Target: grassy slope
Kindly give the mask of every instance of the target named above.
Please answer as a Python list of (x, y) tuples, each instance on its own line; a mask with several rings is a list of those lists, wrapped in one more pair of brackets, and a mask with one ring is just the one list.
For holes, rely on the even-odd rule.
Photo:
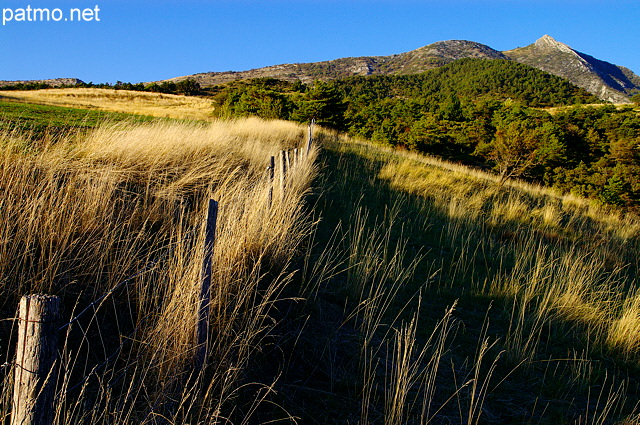
[[(110, 121), (106, 124), (66, 138), (67, 120), (55, 121), (63, 111), (84, 124), (81, 112), (52, 107), (21, 105), (20, 120), (37, 117), (33, 124), (46, 129), (39, 135), (15, 126), (0, 135), (0, 308), (3, 318), (13, 317), (18, 297), (34, 291), (60, 295), (64, 306), (62, 316), (68, 319), (119, 282), (128, 282), (60, 334), (64, 342), (55, 423), (155, 423), (155, 415), (163, 415), (175, 423), (199, 422), (219, 417), (242, 418), (249, 414), (255, 388), (243, 380), (247, 364), (272, 325), (268, 319), (283, 287), (291, 280), (289, 265), (310, 228), (299, 202), (314, 172), (312, 164), (314, 151), (289, 170), (287, 193), (274, 192), (272, 206), (267, 208), (269, 189), (264, 170), (272, 154), (303, 142), (304, 128), (296, 124), (249, 119), (230, 122), (190, 123), (162, 120), (146, 123)], [(202, 220), (209, 197), (219, 200), (220, 206), (212, 280), (213, 285), (211, 328), (217, 339), (210, 345), (210, 363), (202, 375), (191, 377), (197, 284), (202, 260)], [(1, 368), (0, 418), (5, 423), (9, 412), (11, 368)], [(11, 361), (15, 337), (10, 319), (0, 321), (4, 360)]]
[[(580, 200), (558, 197), (539, 188), (509, 185), (499, 190), (489, 177), (460, 168), (405, 155), (335, 138), (326, 142), (322, 158), (322, 173), (308, 201), (311, 213), (319, 218), (313, 249), (296, 263), (300, 271), (295, 277), (303, 292), (290, 285), (284, 294), (293, 300), (279, 304), (275, 330), (243, 377), (243, 382), (266, 382), (278, 377), (271, 400), (280, 407), (264, 403), (250, 421), (261, 422), (293, 414), (305, 423), (357, 423), (365, 418), (374, 423), (411, 423), (432, 418), (431, 423), (606, 423), (631, 415), (640, 391), (637, 387), (638, 304), (634, 293), (639, 225), (635, 220), (604, 212)], [(24, 110), (6, 121), (33, 116), (36, 123), (50, 122), (62, 110), (22, 106)], [(436, 382), (436, 388), (419, 383)], [(444, 313), (455, 304), (452, 314)]]
[[(0, 97), (1, 115), (3, 121), (12, 122), (16, 124), (33, 124), (38, 127), (48, 126), (57, 127), (72, 127), (85, 126), (94, 127), (107, 119), (114, 120), (131, 119), (133, 115), (125, 113), (98, 111), (80, 108), (66, 107), (48, 105), (44, 105), (22, 102), (11, 99)], [(141, 120), (146, 119), (141, 116)]]
[[(349, 141), (329, 143), (323, 153), (323, 177), (316, 212), (322, 217), (316, 243), (325, 259), (328, 245), (333, 256), (329, 267), (333, 278), (318, 281), (318, 290), (307, 307), (309, 336), (301, 335), (297, 351), (302, 355), (283, 384), (283, 404), (289, 406), (292, 390), (299, 410), (291, 410), (311, 423), (356, 423), (365, 416), (375, 423), (423, 423), (437, 411), (432, 423), (609, 423), (632, 415), (640, 391), (635, 378), (639, 374), (637, 350), (639, 325), (635, 286), (640, 222), (572, 198), (563, 198), (538, 187), (516, 184), (497, 189), (495, 178), (468, 169)], [(399, 369), (398, 346), (411, 358)], [(437, 383), (436, 390), (419, 385), (424, 380)], [(434, 342), (447, 335), (443, 350)], [(445, 309), (456, 304), (453, 314), (447, 317)], [(401, 400), (405, 410), (399, 413), (395, 401)], [(404, 345), (397, 341), (409, 333)], [(426, 416), (422, 406), (431, 406)], [(298, 383), (290, 389), (285, 382)], [(453, 329), (447, 334), (445, 324)]]

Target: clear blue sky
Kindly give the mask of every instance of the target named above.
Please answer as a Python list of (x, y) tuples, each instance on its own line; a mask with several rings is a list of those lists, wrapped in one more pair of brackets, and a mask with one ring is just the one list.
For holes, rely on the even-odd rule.
[[(408, 51), (440, 40), (463, 39), (481, 42), (501, 51), (527, 45), (546, 33), (577, 50), (616, 64), (626, 66), (640, 75), (640, 0), (452, 0), (426, 1), (411, 0), (186, 0), (182, 1), (90, 0), (1, 1), (3, 24), (0, 28), (0, 80), (37, 79), (64, 77), (76, 77), (88, 82), (144, 82), (209, 71), (244, 70), (283, 63), (319, 61), (351, 56), (386, 55)], [(47, 22), (37, 21), (35, 15), (20, 17), (18, 10), (26, 7), (58, 10)], [(93, 19), (81, 22), (69, 20), (71, 9), (91, 9), (85, 17)]]

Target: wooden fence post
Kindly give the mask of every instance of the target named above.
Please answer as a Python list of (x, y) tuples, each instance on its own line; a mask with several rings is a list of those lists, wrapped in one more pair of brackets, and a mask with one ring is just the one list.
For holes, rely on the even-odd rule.
[(313, 128), (315, 124), (315, 118), (313, 118), (309, 124), (308, 128), (309, 132), (308, 138), (307, 149), (307, 153), (306, 151), (307, 157), (310, 153), (311, 147), (312, 147), (313, 135)]
[(19, 306), (19, 320), (14, 380), (14, 388), (12, 404), (11, 425), (51, 425), (54, 416), (53, 405), (57, 375), (56, 366), (60, 301), (58, 297), (49, 295), (27, 295), (22, 297)]
[(271, 155), (269, 165), (267, 169), (268, 171), (268, 182), (269, 186), (268, 203), (269, 208), (271, 208), (273, 201), (273, 186), (275, 167), (275, 157)]
[(201, 272), (198, 317), (196, 327), (196, 339), (197, 349), (195, 363), (198, 371), (203, 369), (208, 354), (209, 344), (208, 338), (209, 334), (210, 303), (211, 299), (210, 292), (211, 284), (212, 264), (213, 250), (215, 238), (218, 210), (218, 202), (212, 199), (209, 200), (205, 234), (204, 255)]
[(286, 185), (287, 165), (287, 158), (286, 151), (282, 150), (280, 153), (280, 197), (282, 201), (285, 196)]

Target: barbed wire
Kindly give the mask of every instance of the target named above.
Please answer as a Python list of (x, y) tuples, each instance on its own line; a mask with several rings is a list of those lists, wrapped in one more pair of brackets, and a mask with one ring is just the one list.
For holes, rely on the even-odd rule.
[[(121, 281), (88, 305), (79, 313), (69, 321), (59, 327), (58, 331), (61, 331), (77, 321), (94, 306), (99, 303), (102, 303), (108, 297), (120, 288), (143, 274), (149, 271), (159, 263), (171, 255), (177, 245), (183, 243), (192, 238), (199, 229), (197, 225), (195, 228), (186, 233), (186, 235), (180, 240), (169, 245), (170, 249), (159, 258), (155, 260), (148, 262), (147, 265), (130, 276)], [(94, 315), (100, 309), (101, 305), (94, 309)]]
[[(96, 304), (101, 303), (94, 310), (95, 315), (109, 296), (134, 279), (149, 271), (159, 263), (171, 255), (177, 246), (193, 238), (201, 229), (197, 225), (193, 229), (186, 233), (185, 237), (169, 245), (170, 248), (159, 258), (150, 262), (142, 269), (113, 286), (111, 289), (95, 300), (85, 308), (71, 320), (60, 327), (59, 331), (63, 330), (67, 327), (76, 322)], [(137, 333), (145, 322), (163, 306), (163, 303), (158, 303), (154, 309), (141, 319), (135, 329), (125, 336), (117, 348), (101, 363), (93, 367), (89, 373), (83, 377), (80, 381), (57, 396), (56, 401), (86, 383), (89, 379), (110, 362), (120, 353), (127, 342), (131, 341), (133, 336)], [(86, 332), (83, 330), (84, 338), (86, 338)]]
[[(68, 322), (61, 326), (57, 331), (62, 331), (67, 327), (79, 320), (86, 312), (98, 303), (103, 301), (121, 287), (144, 273), (150, 270), (151, 267), (157, 264), (158, 260), (146, 265), (143, 269), (142, 269), (118, 283), (108, 291), (95, 300), (86, 307), (78, 314)], [(96, 313), (100, 306), (93, 312)]]
[(161, 308), (162, 304), (158, 304), (155, 309), (150, 312), (142, 319), (140, 321), (134, 330), (124, 337), (122, 341), (112, 354), (111, 354), (101, 363), (93, 367), (89, 373), (83, 377), (80, 381), (57, 396), (56, 397), (56, 402), (62, 397), (68, 394), (79, 387), (83, 385), (95, 374), (106, 365), (120, 353), (127, 342), (132, 341), (132, 337), (139, 331), (144, 323)]

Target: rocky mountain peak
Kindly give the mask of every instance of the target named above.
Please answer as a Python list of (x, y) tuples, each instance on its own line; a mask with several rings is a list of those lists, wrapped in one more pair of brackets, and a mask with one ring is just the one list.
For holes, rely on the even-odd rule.
[(498, 59), (504, 59), (505, 57), (502, 53), (486, 45), (472, 41), (462, 40), (449, 40), (447, 41), (440, 41), (418, 49), (412, 52), (418, 52), (424, 55), (439, 57), (455, 60), (458, 59), (470, 57)]
[(595, 58), (575, 50), (563, 43), (559, 42), (549, 35), (545, 35), (531, 45), (504, 52), (510, 59), (529, 65), (564, 78), (594, 94), (604, 100), (616, 103), (624, 103), (629, 101), (629, 96), (640, 87), (635, 82), (638, 77), (633, 73), (613, 64)]
[(573, 53), (574, 51), (567, 45), (563, 43), (559, 42), (552, 37), (546, 34), (542, 36), (542, 37), (535, 41), (534, 46), (538, 48), (550, 50), (558, 50), (562, 51), (566, 53)]

